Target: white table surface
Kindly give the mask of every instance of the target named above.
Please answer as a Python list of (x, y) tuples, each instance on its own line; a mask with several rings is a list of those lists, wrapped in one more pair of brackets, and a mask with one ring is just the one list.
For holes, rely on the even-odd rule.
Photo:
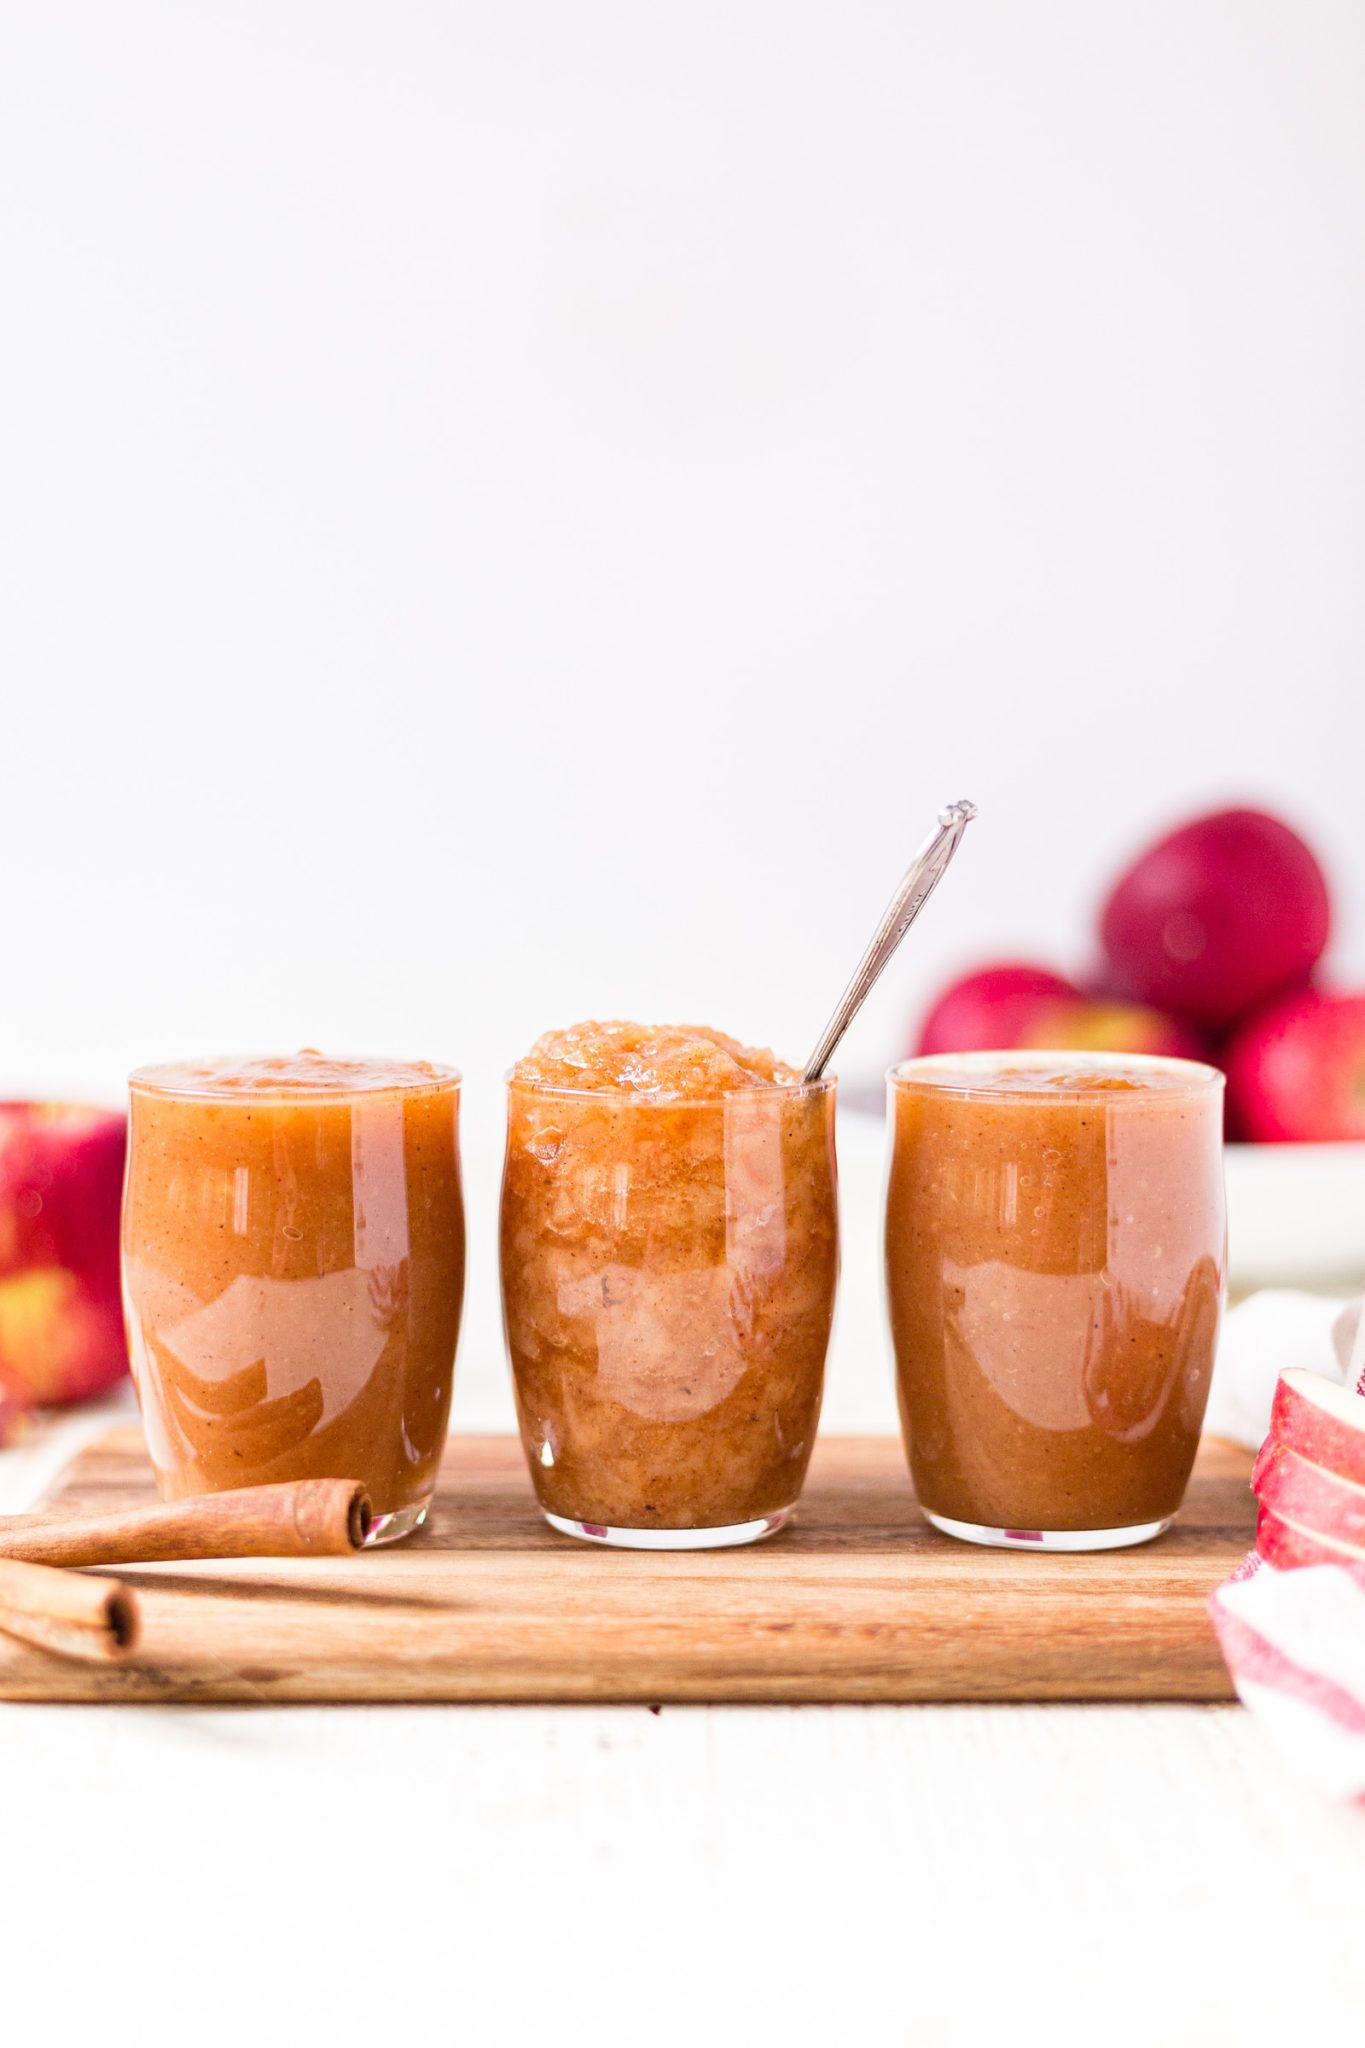
[[(1365, 1885), (1365, 1812), (1331, 1806), (1293, 1778), (1242, 1709), (1173, 1707), (99, 1709), (0, 1705), (0, 2043), (200, 2044), (457, 2042), (481, 2047), (646, 2048), (649, 2043), (796, 2044), (1160, 2043), (1355, 2040), (1365, 2023), (1357, 1922)], [(893, 1427), (875, 1272), (879, 1144), (843, 1137), (846, 1276), (826, 1417), (834, 1429)], [(487, 1227), (477, 1217), (455, 1427), (509, 1426)], [(0, 1511), (36, 1500), (79, 1440), (108, 1425), (109, 1412), (79, 1415), (0, 1457)]]

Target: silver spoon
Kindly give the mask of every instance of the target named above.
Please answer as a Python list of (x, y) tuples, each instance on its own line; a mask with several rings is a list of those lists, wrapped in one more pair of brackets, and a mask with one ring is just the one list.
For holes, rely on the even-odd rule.
[(958, 800), (940, 810), (936, 828), (924, 842), (888, 906), (869, 945), (800, 1076), (803, 1083), (818, 1081), (854, 1017), (948, 866), (977, 807), (967, 800)]

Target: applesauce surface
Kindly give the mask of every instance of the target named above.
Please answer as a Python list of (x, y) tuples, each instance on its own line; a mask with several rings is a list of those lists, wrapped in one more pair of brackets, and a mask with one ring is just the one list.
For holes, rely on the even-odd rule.
[(443, 1085), (459, 1078), (455, 1069), (424, 1062), (408, 1062), (382, 1058), (329, 1056), (311, 1047), (286, 1055), (229, 1056), (144, 1067), (131, 1076), (132, 1087), (158, 1094), (237, 1097), (247, 1095), (354, 1095)]
[(589, 1022), (544, 1034), (516, 1066), (510, 1078), (518, 1085), (569, 1091), (615, 1092), (673, 1100), (703, 1098), (749, 1088), (797, 1085), (799, 1074), (765, 1049), (749, 1048), (723, 1033), (700, 1026), (648, 1027), (626, 1021)]
[(1199, 1077), (1211, 1071), (1191, 1061), (1126, 1059), (1123, 1055), (1088, 1056), (1095, 1062), (1087, 1066), (1085, 1058), (1043, 1053), (1026, 1062), (1016, 1055), (992, 1053), (965, 1057), (938, 1054), (922, 1061), (907, 1062), (903, 1070), (908, 1084), (940, 1092), (978, 1096), (1104, 1097), (1127, 1094), (1198, 1094), (1204, 1085)]

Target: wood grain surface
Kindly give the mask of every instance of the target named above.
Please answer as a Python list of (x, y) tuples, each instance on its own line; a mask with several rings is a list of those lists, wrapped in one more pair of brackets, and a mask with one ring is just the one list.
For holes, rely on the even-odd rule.
[[(349, 1559), (259, 1560), (121, 1568), (142, 1601), (142, 1644), (125, 1665), (85, 1666), (0, 1637), (0, 1698), (56, 1701), (831, 1702), (1042, 1700), (1224, 1700), (1233, 1696), (1206, 1617), (1206, 1596), (1251, 1545), (1254, 1521), (1249, 1454), (1206, 1440), (1180, 1521), (1164, 1538), (1133, 1551), (1072, 1556), (986, 1551), (941, 1537), (919, 1517), (896, 1439), (832, 1437), (819, 1442), (797, 1522), (766, 1544), (728, 1552), (652, 1554), (609, 1552), (554, 1535), (539, 1518), (517, 1443), (504, 1437), (462, 1437), (449, 1446), (431, 1525), (410, 1543)], [(122, 1428), (79, 1456), (52, 1496), (53, 1511), (139, 1504), (153, 1494), (140, 1432)]]

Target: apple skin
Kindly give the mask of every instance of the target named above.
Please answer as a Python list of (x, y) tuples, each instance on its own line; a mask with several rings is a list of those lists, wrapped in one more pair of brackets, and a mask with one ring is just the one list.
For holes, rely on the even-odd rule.
[(1365, 1139), (1365, 993), (1332, 994), (1311, 990), (1282, 999), (1257, 1013), (1233, 1037), (1225, 1052), (1230, 1111), (1239, 1134), (1253, 1141), (1324, 1142)]
[(1275, 1437), (1268, 1435), (1264, 1440), (1256, 1456), (1250, 1479), (1250, 1490), (1259, 1497), (1260, 1486), (1262, 1479), (1275, 1459), (1286, 1454), (1286, 1447), (1278, 1442)]
[(1283, 1520), (1330, 1541), (1365, 1546), (1365, 1487), (1356, 1486), (1311, 1463), (1281, 1444), (1272, 1444), (1269, 1454), (1259, 1457), (1252, 1485), (1263, 1507)]
[(992, 1050), (1021, 1044), (1018, 1033), (1026, 1027), (1044, 1001), (1079, 1001), (1080, 990), (1046, 967), (1026, 962), (1008, 962), (989, 965), (957, 979), (939, 996), (924, 1019), (910, 1052), (917, 1055)]
[(1263, 1505), (1258, 1513), (1255, 1547), (1265, 1562), (1280, 1570), (1296, 1569), (1312, 1565), (1331, 1564), (1365, 1568), (1365, 1548), (1332, 1541), (1288, 1522)]
[(1344, 1386), (1301, 1368), (1290, 1368), (1280, 1375), (1271, 1411), (1270, 1437), (1310, 1463), (1354, 1485), (1365, 1486), (1365, 1398)]
[(931, 1008), (912, 1050), (919, 1054), (1022, 1049), (1037, 1050), (1126, 1052), (1198, 1059), (1206, 1057), (1205, 1044), (1188, 1025), (1143, 1006), (1087, 997), (1052, 971), (1024, 963), (1010, 963), (982, 969), (952, 984)]
[(1229, 809), (1197, 818), (1147, 848), (1118, 882), (1100, 913), (1108, 985), (1127, 998), (1167, 1010), (1216, 1036), (1276, 995), (1305, 983), (1327, 945), (1331, 906), (1323, 870), (1303, 840), (1280, 820), (1254, 809)]
[(119, 1222), (127, 1120), (117, 1112), (74, 1105), (0, 1102), (0, 1430), (25, 1408), (78, 1402), (108, 1390), (128, 1371), (119, 1281)]

